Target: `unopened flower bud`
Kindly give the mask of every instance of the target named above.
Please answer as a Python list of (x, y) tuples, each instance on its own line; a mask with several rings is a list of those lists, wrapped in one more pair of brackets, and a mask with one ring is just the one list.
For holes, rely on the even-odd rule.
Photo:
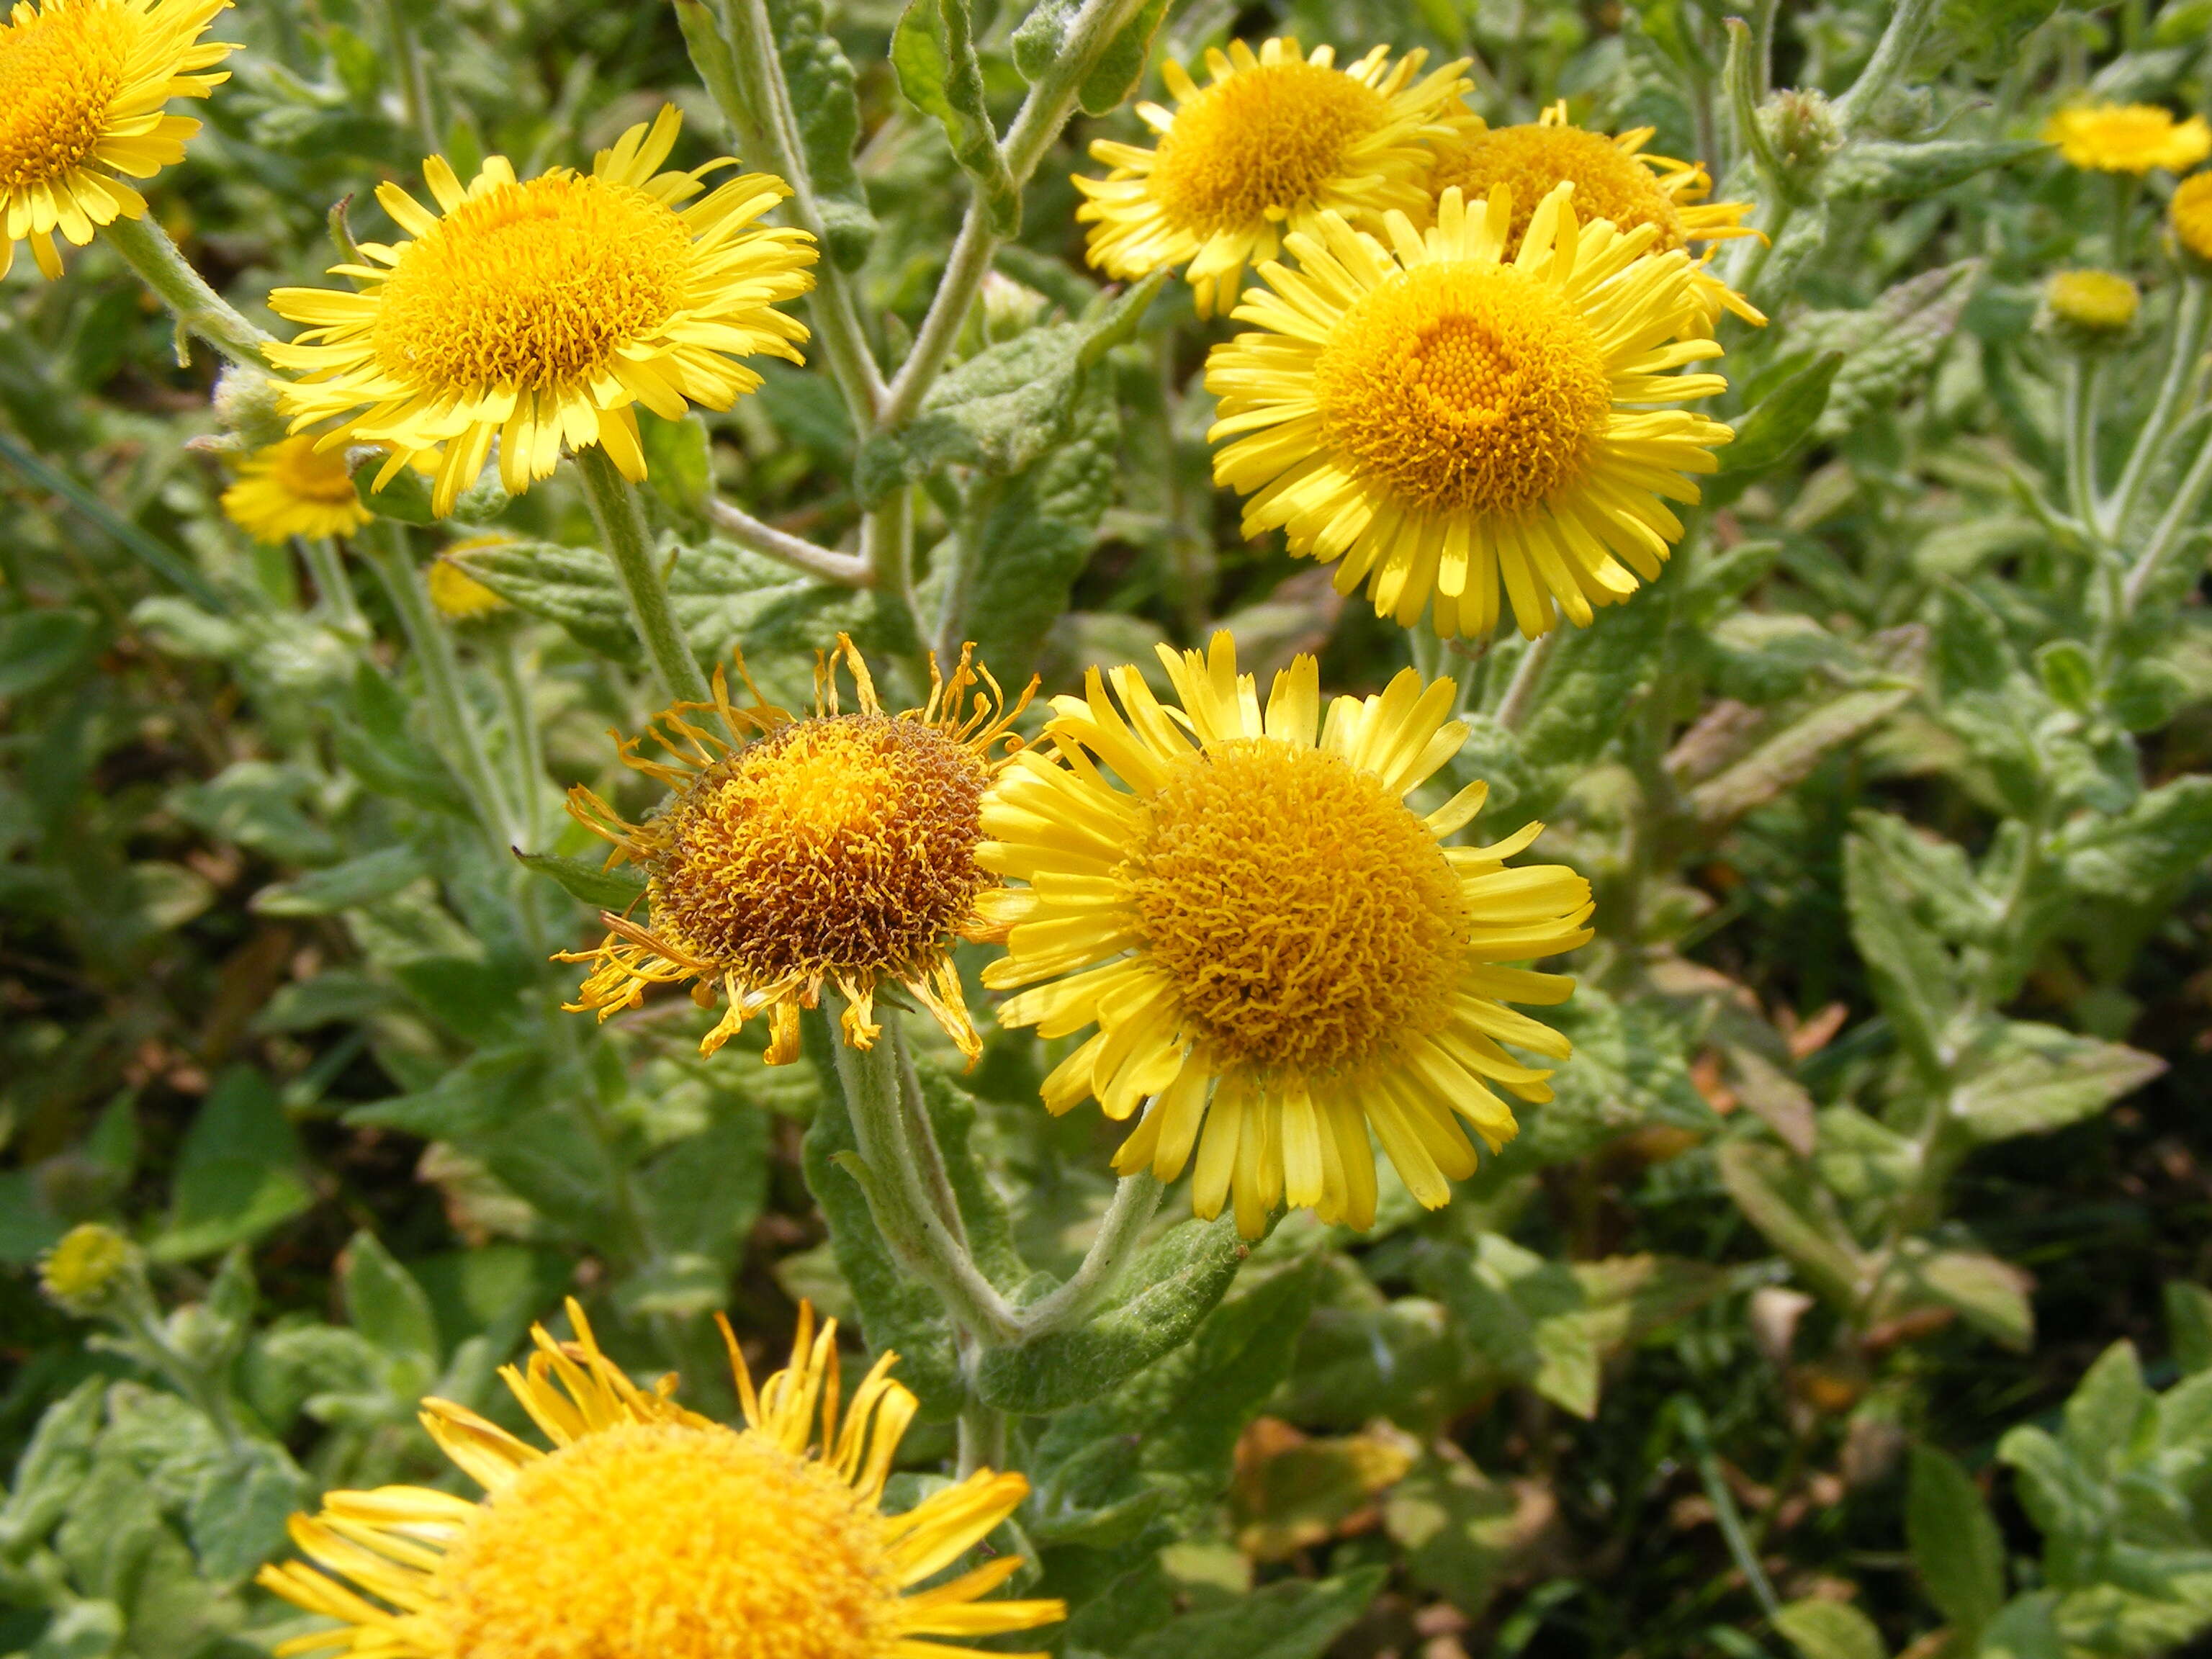
[(212, 408), (218, 422), (228, 431), (236, 434), (246, 446), (257, 449), (276, 444), (287, 435), (288, 419), (279, 404), (277, 381), (257, 369), (232, 364), (225, 368), (218, 378), (212, 397)]
[(987, 343), (998, 343), (1018, 336), (1036, 325), (1048, 304), (1045, 295), (993, 270), (986, 273), (981, 284), (982, 331)]
[(2106, 349), (2124, 339), (2134, 323), (2141, 303), (2138, 291), (2130, 279), (2110, 271), (2088, 270), (2057, 272), (2045, 284), (2038, 325), (2060, 342), (2080, 349)]
[(138, 1269), (138, 1254), (131, 1242), (115, 1229), (101, 1224), (86, 1223), (73, 1228), (40, 1259), (40, 1286), (53, 1301), (72, 1314), (87, 1317), (114, 1304)]
[(1809, 185), (1840, 146), (1842, 137), (1826, 96), (1815, 88), (1777, 91), (1768, 100), (1757, 116), (1763, 132), (1793, 185)]

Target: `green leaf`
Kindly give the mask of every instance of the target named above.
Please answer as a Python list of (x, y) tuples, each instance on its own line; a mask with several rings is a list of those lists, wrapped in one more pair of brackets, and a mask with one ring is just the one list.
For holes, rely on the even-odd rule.
[(1141, 1253), (1127, 1271), (1115, 1303), (1084, 1324), (985, 1353), (976, 1371), (975, 1389), (984, 1400), (1004, 1409), (1040, 1414), (1097, 1398), (1182, 1343), (1220, 1301), (1249, 1251), (1236, 1234), (1233, 1217), (1224, 1216), (1208, 1223), (1192, 1218), (1179, 1224)]
[(1723, 475), (1759, 473), (1781, 464), (1808, 441), (1827, 405), (1832, 387), (1846, 357), (1838, 350), (1820, 354), (1776, 386), (1735, 426), (1735, 439), (1719, 452)]
[(856, 270), (865, 259), (877, 228), (855, 166), (854, 152), (861, 126), (854, 69), (829, 25), (829, 9), (823, 0), (766, 0), (766, 7), (815, 198), (823, 216), (830, 254), (840, 268)]
[(2005, 1559), (2002, 1538), (1978, 1486), (1954, 1459), (1929, 1445), (1915, 1444), (1910, 1456), (1905, 1520), (1907, 1541), (1915, 1570), (1929, 1598), (1970, 1644), (1998, 1612), (2005, 1594)]
[(2169, 1282), (2162, 1288), (2165, 1312), (2173, 1359), (2184, 1372), (2193, 1375), (2212, 1370), (2212, 1291), (2197, 1284), (2177, 1280)]
[(538, 1103), (544, 1078), (545, 1058), (534, 1045), (507, 1045), (486, 1048), (458, 1066), (443, 1071), (424, 1089), (347, 1109), (343, 1120), (352, 1127), (392, 1128), (428, 1139), (451, 1140), (466, 1146), (501, 1135)]
[(702, 519), (714, 483), (710, 435), (696, 412), (672, 421), (641, 409), (639, 420), (640, 439), (653, 490), (666, 505), (692, 521)]
[(334, 722), (332, 735), (341, 761), (353, 776), (376, 793), (406, 801), (426, 811), (466, 817), (470, 810), (446, 769), (433, 751), (415, 739), (410, 729), (410, 703), (370, 662), (359, 664), (351, 687), (351, 718)]
[[(1166, 11), (1165, 0), (1146, 0), (1115, 35), (1079, 84), (1078, 104), (1085, 113), (1097, 116), (1109, 113), (1127, 98), (1144, 74), (1153, 38)], [(1034, 8), (1012, 38), (1012, 52), (1017, 70), (1032, 83), (1042, 79), (1055, 67), (1066, 45), (1066, 30), (1081, 9), (1080, 0), (1044, 0)]]
[[(710, 1096), (712, 1116), (703, 1132), (662, 1146), (636, 1177), (637, 1194), (646, 1231), (655, 1251), (664, 1256), (698, 1256), (719, 1269), (723, 1292), (767, 1194), (769, 1119), (763, 1109), (726, 1094)], [(724, 1305), (720, 1296), (709, 1307)]]
[(905, 98), (943, 125), (957, 162), (969, 177), (988, 212), (992, 230), (999, 237), (1010, 238), (1020, 228), (1021, 193), (1007, 167), (987, 103), (981, 72), (971, 36), (971, 20), (967, 0), (910, 0), (893, 34), (889, 55)]
[(46, 608), (20, 611), (0, 618), (0, 696), (16, 696), (39, 689), (67, 672), (82, 655), (92, 639), (94, 620), (89, 613), (74, 609)]
[(1959, 975), (1933, 933), (1912, 912), (1911, 890), (1879, 842), (1861, 832), (1846, 838), (1844, 851), (1845, 900), (1853, 940), (1867, 966), (1875, 994), (1901, 1042), (1931, 1083), (1946, 1079), (1945, 1034), (1956, 1016)]
[(1125, 1659), (1320, 1659), (1339, 1636), (1359, 1617), (1389, 1575), (1386, 1566), (1361, 1567), (1339, 1577), (1310, 1583), (1294, 1578), (1277, 1583), (1225, 1607), (1184, 1614), (1121, 1649)]
[(1925, 1252), (1910, 1256), (1905, 1264), (1908, 1287), (1920, 1297), (1950, 1308), (1981, 1333), (2017, 1351), (2026, 1352), (2033, 1344), (2033, 1318), (2027, 1291), (2032, 1281), (2019, 1269), (1987, 1252), (1955, 1249)]
[(1775, 1626), (1787, 1638), (1803, 1659), (1887, 1659), (1887, 1650), (1876, 1627), (1865, 1613), (1844, 1602), (1815, 1598), (1798, 1601), (1784, 1607), (1774, 1617)]
[(2144, 1383), (2140, 1362), (2132, 1343), (2124, 1340), (2110, 1346), (2090, 1369), (2064, 1407), (2060, 1442), (2073, 1461), (2095, 1475), (2109, 1478), (2119, 1474), (2138, 1436), (2155, 1413), (2155, 1401)]
[(66, 1512), (90, 1472), (95, 1439), (102, 1421), (106, 1377), (88, 1377), (46, 1408), (17, 1462), (3, 1504), (0, 1502), (0, 1550), (15, 1556), (45, 1536)]
[(1445, 1595), (1468, 1618), (1480, 1618), (1508, 1572), (1522, 1536), (1519, 1504), (1510, 1489), (1488, 1479), (1462, 1459), (1430, 1458), (1390, 1491), (1381, 1504), (1385, 1529), (1403, 1552), (1408, 1573), (1419, 1583)]
[(1065, 441), (1086, 376), (1111, 347), (1129, 337), (1166, 277), (1158, 271), (1103, 305), (1091, 318), (1035, 329), (974, 356), (938, 380), (913, 420), (902, 428), (872, 437), (863, 446), (854, 471), (854, 491), (864, 505), (874, 505), (900, 483), (918, 482), (947, 464), (970, 465), (997, 475), (1018, 472)]
[(282, 1447), (264, 1441), (244, 1441), (223, 1458), (207, 1466), (195, 1485), (186, 1512), (187, 1528), (201, 1574), (225, 1586), (238, 1583), (284, 1548), (288, 1517), (307, 1504), (312, 1493), (308, 1480)]
[(2045, 690), (2061, 706), (2082, 714), (2092, 711), (2097, 698), (2097, 673), (2088, 651), (2081, 642), (2071, 640), (2052, 640), (2038, 649), (2034, 661)]
[[(1868, 418), (1891, 415), (1957, 331), (1960, 319), (1985, 270), (1984, 260), (1970, 259), (1923, 272), (1887, 289), (1871, 306), (1861, 310), (1808, 312), (1793, 322), (1798, 345), (1816, 351), (1841, 350), (1846, 358), (1830, 386), (1827, 406), (1813, 429), (1818, 438), (1838, 438)], [(1778, 245), (1770, 266), (1782, 251)]]
[(329, 915), (388, 896), (428, 873), (427, 866), (415, 848), (404, 844), (387, 848), (259, 890), (250, 906), (257, 914), (282, 916)]
[(1983, 1632), (1979, 1645), (1974, 1650), (1975, 1659), (2065, 1659), (2069, 1650), (2058, 1631), (2054, 1612), (2058, 1597), (2047, 1589), (2018, 1596), (2007, 1603)]
[(410, 465), (401, 465), (380, 490), (374, 487), (377, 477), (390, 458), (379, 451), (370, 454), (352, 469), (355, 489), (362, 504), (380, 517), (410, 525), (428, 526), (439, 521), (433, 509), (430, 483)]
[(443, 1352), (432, 1304), (420, 1285), (369, 1231), (356, 1231), (345, 1248), (338, 1269), (339, 1286), (350, 1326), (384, 1353), (396, 1358), (417, 1360), (428, 1372), (434, 1372)]
[(1829, 755), (1869, 733), (1917, 696), (1917, 682), (1895, 685), (1848, 690), (1814, 706), (1759, 743), (1751, 753), (1698, 785), (1689, 793), (1689, 805), (1702, 834), (1715, 837), (1747, 813), (1774, 799), (1813, 774)]
[(254, 759), (234, 763), (212, 779), (173, 789), (168, 798), (172, 809), (206, 832), (287, 864), (321, 865), (334, 861), (340, 850), (329, 832), (309, 818), (298, 804), (314, 789), (314, 779), (301, 770)]
[(1739, 1208), (1778, 1251), (1788, 1258), (1809, 1285), (1837, 1305), (1851, 1305), (1862, 1275), (1858, 1249), (1826, 1191), (1816, 1185), (1808, 1167), (1781, 1149), (1747, 1140), (1731, 1140), (1719, 1147), (1717, 1163), (1723, 1183)]
[(2035, 157), (2047, 151), (2047, 144), (2035, 140), (1936, 139), (1914, 143), (1869, 140), (1856, 141), (1831, 160), (1822, 180), (1823, 191), (1832, 202), (1913, 201), (1953, 186), (1984, 171)]
[(126, 1627), (123, 1610), (108, 1600), (72, 1601), (55, 1612), (35, 1643), (21, 1655), (21, 1659), (107, 1659), (121, 1651)]
[(627, 911), (646, 890), (646, 882), (631, 866), (603, 866), (599, 862), (551, 854), (532, 854), (515, 851), (515, 858), (529, 870), (554, 880), (571, 896), (596, 909), (620, 913)]
[(258, 1237), (310, 1206), (313, 1197), (297, 1171), (298, 1147), (295, 1133), (281, 1109), (276, 1091), (264, 1075), (249, 1066), (235, 1066), (220, 1076), (194, 1119), (180, 1148), (172, 1188), (172, 1207), (167, 1226), (148, 1247), (158, 1261), (196, 1260)]
[(2154, 902), (2212, 859), (2212, 777), (2192, 775), (2178, 778), (2144, 793), (2118, 816), (2093, 818), (2065, 834), (2064, 867), (2066, 883), (2081, 892), (2138, 903)]
[(1950, 1110), (1978, 1140), (1990, 1141), (2051, 1131), (2089, 1116), (2165, 1072), (2166, 1062), (2153, 1054), (2028, 1021), (2004, 1021), (1988, 1027), (1958, 1062), (1959, 1084), (1950, 1103)]

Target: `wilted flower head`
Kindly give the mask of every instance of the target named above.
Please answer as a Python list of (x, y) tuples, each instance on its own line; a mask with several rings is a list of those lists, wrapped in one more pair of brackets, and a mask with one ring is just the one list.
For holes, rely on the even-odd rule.
[(1699, 492), (1682, 474), (1716, 471), (1712, 450), (1733, 437), (1729, 427), (1698, 413), (1656, 406), (1711, 397), (1726, 387), (1719, 374), (1668, 372), (1722, 352), (1711, 339), (1677, 337), (1682, 319), (1700, 315), (1686, 252), (1652, 252), (1659, 228), (1580, 223), (1565, 185), (1545, 198), (1516, 241), (1513, 191), (1499, 184), (1483, 205), (1446, 190), (1426, 232), (1393, 212), (1387, 247), (1331, 213), (1286, 241), (1300, 268), (1268, 264), (1260, 272), (1275, 293), (1254, 290), (1233, 315), (1262, 328), (1212, 350), (1205, 383), (1218, 398), (1214, 479), (1246, 494), (1244, 534), (1284, 527), (1291, 552), (1339, 563), (1340, 592), (1365, 582), (1376, 612), (1411, 627), (1426, 610), (1438, 635), (1484, 636), (1498, 625), (1502, 594), (1522, 632), (1534, 638), (1566, 617), (1579, 625), (1655, 578), (1683, 527), (1664, 500), (1696, 502)]
[(2156, 105), (2101, 103), (2073, 106), (2056, 112), (2045, 125), (2041, 137), (2058, 148), (2064, 161), (2076, 168), (2141, 175), (2156, 168), (2183, 172), (2212, 156), (2212, 128), (2197, 114), (2177, 123), (2168, 111)]
[(421, 1419), (440, 1447), (487, 1495), (477, 1501), (429, 1488), (393, 1486), (327, 1494), (320, 1515), (293, 1516), (291, 1537), (311, 1562), (264, 1567), (257, 1582), (289, 1601), (338, 1623), (279, 1644), (280, 1656), (328, 1651), (363, 1659), (455, 1659), (455, 1656), (645, 1656), (665, 1659), (927, 1659), (935, 1636), (970, 1637), (1036, 1628), (1066, 1616), (1060, 1601), (981, 1600), (1024, 1565), (1010, 1552), (945, 1583), (917, 1592), (1006, 1517), (1029, 1491), (1021, 1474), (981, 1469), (893, 1516), (881, 1512), (884, 1486), (916, 1400), (887, 1375), (896, 1357), (886, 1352), (843, 1404), (833, 1321), (817, 1334), (803, 1304), (790, 1364), (757, 1389), (724, 1321), (745, 1425), (734, 1431), (677, 1405), (672, 1376), (644, 1390), (600, 1351), (579, 1306), (567, 1306), (578, 1340), (561, 1344), (537, 1328), (529, 1366), (501, 1373), (522, 1408), (553, 1444), (544, 1450), (452, 1401), (426, 1400)]
[(137, 1250), (127, 1237), (108, 1225), (89, 1222), (73, 1227), (40, 1260), (40, 1286), (53, 1301), (74, 1314), (88, 1315), (108, 1304), (121, 1291), (138, 1264)]
[(1533, 823), (1494, 847), (1446, 848), (1439, 843), (1473, 819), (1487, 791), (1477, 782), (1425, 817), (1404, 799), (1459, 751), (1467, 727), (1449, 718), (1456, 688), (1403, 671), (1380, 696), (1335, 698), (1323, 716), (1315, 659), (1303, 656), (1276, 677), (1264, 710), (1225, 631), (1205, 654), (1159, 649), (1182, 708), (1163, 708), (1133, 666), (1113, 672), (1118, 711), (1095, 668), (1081, 696), (1054, 699), (1054, 757), (1024, 750), (985, 799), (983, 866), (1029, 885), (986, 895), (985, 911), (1006, 928), (1007, 956), (984, 972), (988, 986), (1026, 988), (1001, 1006), (1000, 1021), (1056, 1039), (1098, 1026), (1044, 1081), (1043, 1103), (1056, 1114), (1090, 1097), (1114, 1120), (1146, 1111), (1114, 1158), (1116, 1170), (1174, 1179), (1196, 1153), (1194, 1207), (1210, 1218), (1232, 1197), (1239, 1232), (1255, 1237), (1279, 1201), (1360, 1229), (1372, 1224), (1377, 1194), (1370, 1129), (1419, 1201), (1436, 1208), (1477, 1164), (1459, 1117), (1494, 1152), (1517, 1132), (1514, 1112), (1492, 1085), (1531, 1103), (1551, 1099), (1547, 1072), (1509, 1057), (1500, 1041), (1561, 1060), (1571, 1052), (1563, 1035), (1504, 1006), (1564, 1001), (1573, 981), (1510, 965), (1569, 951), (1589, 940), (1589, 884), (1565, 866), (1505, 866), (1542, 829)]
[(774, 307), (807, 291), (816, 251), (805, 232), (753, 223), (791, 191), (771, 174), (744, 174), (702, 196), (706, 175), (737, 164), (727, 158), (688, 172), (656, 172), (675, 145), (681, 118), (671, 106), (650, 126), (633, 126), (582, 175), (563, 168), (520, 182), (506, 157), (492, 156), (465, 187), (442, 157), (426, 160), (423, 177), (441, 211), (434, 215), (395, 184), (379, 185), (378, 200), (410, 237), (394, 246), (361, 244), (366, 264), (332, 268), (360, 283), (360, 292), (281, 288), (269, 300), (277, 314), (311, 326), (295, 343), (268, 347), (270, 360), (303, 376), (283, 392), (296, 430), (337, 418), (323, 443), (377, 442), (392, 452), (378, 487), (419, 457), (437, 457), (434, 509), (443, 515), (477, 476), (497, 438), (501, 481), (511, 495), (552, 473), (562, 450), (599, 445), (633, 482), (647, 476), (634, 404), (674, 420), (696, 404), (720, 410), (761, 382), (737, 357), (765, 354), (798, 362), (806, 328)]
[(253, 453), (240, 465), (238, 479), (222, 495), (221, 504), (226, 516), (263, 543), (280, 543), (291, 537), (328, 538), (348, 535), (375, 516), (361, 502), (343, 450), (319, 450), (316, 438), (305, 434), (284, 439)]
[(2072, 343), (2106, 344), (2133, 326), (2141, 301), (2136, 284), (2125, 276), (2106, 270), (2081, 270), (2058, 272), (2047, 280), (2043, 295), (2047, 325)]
[(202, 74), (237, 48), (198, 38), (231, 0), (45, 0), (40, 6), (20, 0), (0, 28), (0, 210), (6, 220), (0, 235), (0, 276), (10, 270), (18, 240), (28, 240), (39, 267), (50, 278), (62, 274), (56, 231), (74, 246), (89, 243), (96, 227), (144, 216), (146, 202), (123, 178), (146, 179), (183, 157), (185, 142), (200, 130), (198, 119), (161, 112), (172, 97), (205, 97), (228, 73)]
[[(850, 1003), (841, 1021), (847, 1042), (866, 1048), (878, 1034), (872, 1004), (879, 987), (900, 985), (921, 1002), (971, 1060), (981, 1048), (949, 953), (952, 939), (974, 929), (978, 895), (994, 881), (975, 860), (979, 799), (1005, 757), (994, 755), (1030, 693), (1010, 703), (965, 651), (948, 682), (936, 675), (925, 708), (887, 715), (859, 651), (841, 634), (836, 651), (816, 665), (816, 714), (805, 720), (763, 703), (735, 707), (718, 670), (713, 703), (678, 703), (656, 719), (647, 734), (669, 758), (646, 759), (637, 738), (622, 744), (624, 763), (676, 792), (660, 809), (633, 824), (587, 788), (571, 792), (570, 812), (615, 846), (608, 861), (633, 860), (647, 878), (646, 922), (606, 913), (610, 934), (597, 949), (558, 958), (596, 963), (572, 1012), (636, 1006), (648, 985), (690, 981), (702, 1007), (721, 993), (728, 1008), (701, 1046), (711, 1054), (755, 1012), (771, 1018), (769, 1064), (788, 1063), (799, 1055), (800, 1009), (816, 1006), (826, 982)], [(841, 663), (857, 684), (859, 709), (842, 713), (835, 675)]]
[[(1583, 219), (1606, 219), (1624, 233), (1651, 226), (1656, 253), (1759, 234), (1743, 224), (1752, 204), (1706, 201), (1711, 181), (1703, 167), (1644, 152), (1656, 129), (1643, 127), (1611, 136), (1571, 125), (1563, 100), (1546, 109), (1537, 123), (1459, 133), (1437, 142), (1437, 161), (1429, 185), (1434, 197), (1456, 186), (1467, 204), (1484, 202), (1499, 185), (1508, 187), (1516, 207), (1507, 240), (1517, 247), (1540, 204), (1563, 183), (1573, 185), (1572, 206)], [(1698, 328), (1711, 330), (1723, 307), (1754, 324), (1765, 324), (1763, 314), (1699, 267), (1692, 285), (1705, 313)]]
[(1275, 258), (1285, 230), (1310, 229), (1318, 213), (1332, 210), (1357, 222), (1375, 222), (1389, 207), (1419, 214), (1431, 155), (1426, 141), (1480, 123), (1461, 106), (1462, 58), (1414, 81), (1426, 54), (1416, 49), (1392, 64), (1388, 47), (1377, 46), (1347, 68), (1336, 67), (1334, 48), (1323, 45), (1306, 56), (1294, 37), (1265, 40), (1256, 53), (1243, 40), (1206, 54), (1211, 82), (1201, 89), (1178, 62), (1164, 62), (1161, 75), (1178, 107), (1141, 103), (1137, 112), (1160, 138), (1154, 149), (1099, 139), (1090, 154), (1114, 169), (1103, 181), (1078, 176), (1073, 181), (1087, 198), (1076, 216), (1090, 224), (1088, 261), (1118, 279), (1137, 278), (1163, 267), (1183, 266), (1201, 317), (1233, 305), (1246, 267)]

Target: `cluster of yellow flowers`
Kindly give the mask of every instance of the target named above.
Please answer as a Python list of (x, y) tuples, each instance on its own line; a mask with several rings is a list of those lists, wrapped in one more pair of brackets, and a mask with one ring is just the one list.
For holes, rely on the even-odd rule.
[[(2155, 171), (2185, 173), (2212, 157), (2212, 127), (2201, 114), (2177, 122), (2168, 111), (2156, 105), (2099, 103), (2071, 106), (2051, 117), (2041, 133), (2069, 167), (2119, 176), (2130, 191), (2144, 176)], [(2133, 327), (2141, 297), (2134, 281), (2123, 274), (2100, 269), (2057, 272), (2044, 284), (2044, 302), (2050, 318), (2073, 340), (2091, 345), (2119, 338)], [(2188, 259), (2212, 263), (2212, 171), (2183, 178), (2168, 202), (2167, 222), (2176, 246)]]

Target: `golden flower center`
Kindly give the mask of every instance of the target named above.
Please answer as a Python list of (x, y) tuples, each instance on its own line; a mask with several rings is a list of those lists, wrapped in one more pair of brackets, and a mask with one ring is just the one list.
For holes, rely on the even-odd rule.
[(270, 478), (283, 492), (299, 501), (323, 507), (349, 506), (358, 501), (357, 493), (346, 464), (346, 452), (342, 447), (318, 453), (314, 436), (307, 435), (284, 440), (271, 451)]
[(1382, 128), (1389, 115), (1388, 101), (1382, 94), (1335, 69), (1296, 62), (1260, 66), (1206, 88), (1181, 106), (1158, 146), (1152, 179), (1153, 191), (1172, 224), (1202, 236), (1280, 218), (1316, 199), (1328, 179), (1344, 172), (1347, 152), (1356, 142)]
[(799, 721), (749, 745), (708, 771), (642, 831), (653, 927), (683, 948), (756, 986), (827, 969), (918, 969), (971, 915), (976, 893), (991, 880), (975, 863), (979, 801), (988, 778), (982, 763), (969, 749), (924, 721), (859, 714)]
[(1172, 976), (1191, 1033), (1233, 1065), (1309, 1074), (1352, 1067), (1383, 1054), (1403, 1032), (1435, 1030), (1446, 1014), (1458, 972), (1467, 919), (1457, 882), (1430, 832), (1376, 778), (1332, 754), (1275, 738), (1220, 744), (1179, 768), (1146, 805), (1139, 842), (1115, 873), (1139, 917), (1146, 957)]
[(512, 1484), (492, 1494), (447, 1553), (438, 1574), (435, 1620), (458, 1659), (878, 1659), (893, 1643), (899, 1589), (873, 1511), (831, 1472), (762, 1440), (720, 1428), (654, 1423), (605, 1428), (520, 1468)]
[(469, 393), (490, 389), (557, 390), (610, 371), (619, 347), (665, 325), (685, 301), (691, 239), (678, 215), (639, 189), (562, 173), (498, 187), (462, 203), (405, 249), (384, 288), (373, 338), (379, 365), (386, 373), (435, 392)]
[(0, 193), (12, 193), (65, 175), (90, 161), (106, 130), (110, 106), (123, 85), (136, 33), (134, 16), (119, 5), (93, 0), (86, 6), (29, 14), (19, 7), (14, 21), (0, 26)]
[(1644, 163), (1623, 151), (1605, 135), (1571, 126), (1525, 125), (1495, 129), (1462, 139), (1442, 153), (1430, 184), (1437, 193), (1456, 185), (1469, 204), (1485, 201), (1497, 184), (1510, 186), (1514, 209), (1510, 243), (1516, 248), (1540, 202), (1562, 182), (1573, 182), (1573, 209), (1579, 221), (1604, 218), (1625, 232), (1651, 224), (1660, 232), (1653, 250), (1665, 252), (1685, 246), (1685, 230), (1676, 204)]
[(1593, 438), (1605, 430), (1613, 399), (1604, 356), (1589, 325), (1560, 293), (1509, 266), (1454, 261), (1422, 265), (1393, 276), (1354, 305), (1340, 321), (1316, 361), (1315, 393), (1327, 445), (1414, 509), (1514, 513), (1543, 501), (1581, 476)]

